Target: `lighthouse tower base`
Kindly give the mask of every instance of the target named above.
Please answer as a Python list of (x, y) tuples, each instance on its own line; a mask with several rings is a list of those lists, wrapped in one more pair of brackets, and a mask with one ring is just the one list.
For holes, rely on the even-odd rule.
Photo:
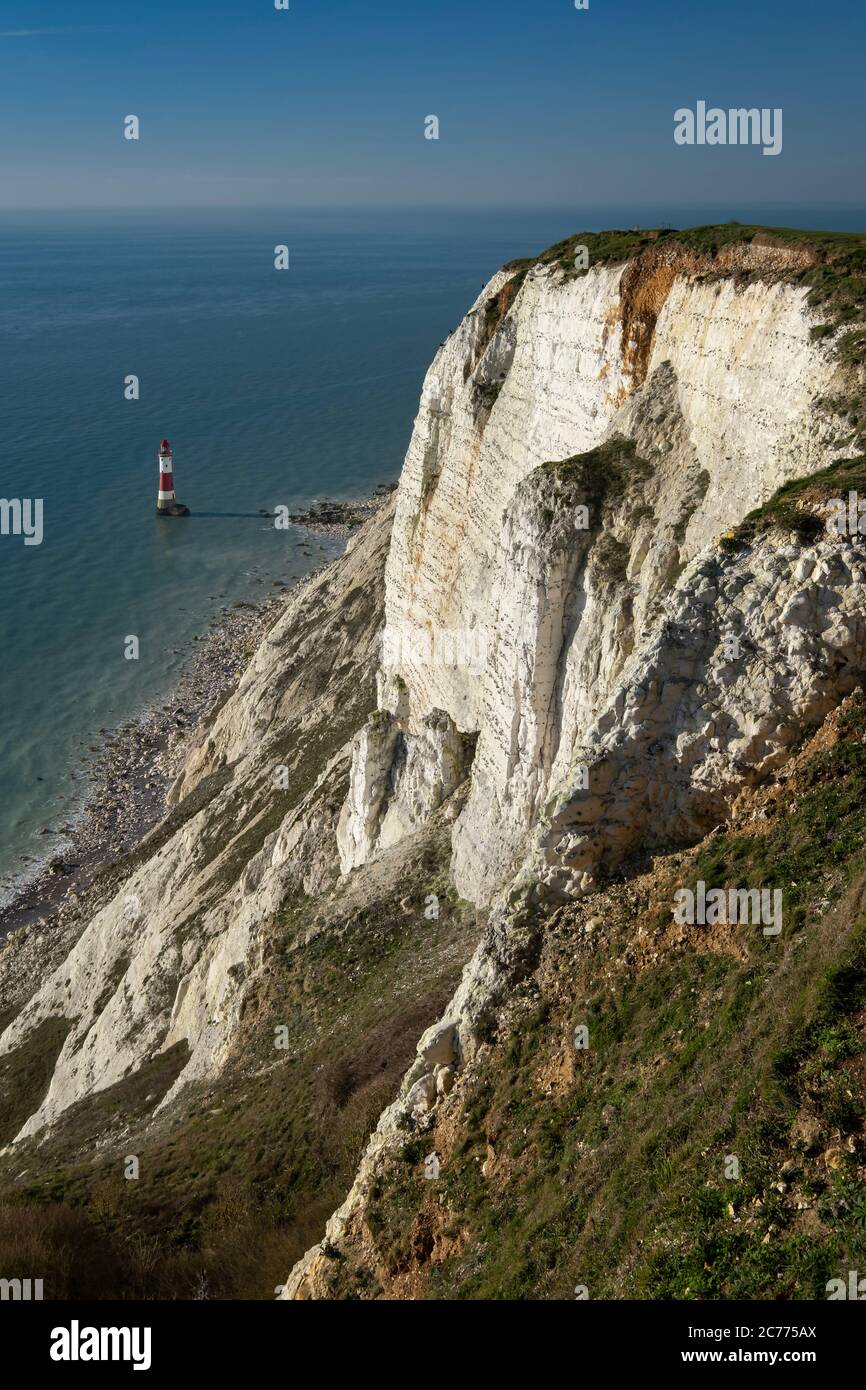
[(175, 501), (163, 504), (158, 504), (157, 509), (157, 515), (161, 517), (183, 517), (191, 515), (188, 507)]

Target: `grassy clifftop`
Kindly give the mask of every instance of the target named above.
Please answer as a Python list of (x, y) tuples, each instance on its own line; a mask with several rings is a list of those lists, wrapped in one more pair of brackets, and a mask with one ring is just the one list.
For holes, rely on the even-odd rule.
[[(808, 305), (823, 317), (813, 330), (816, 337), (825, 337), (846, 329), (836, 347), (841, 361), (855, 365), (866, 362), (866, 234), (806, 230), (731, 222), (679, 230), (669, 228), (616, 230), (576, 233), (535, 256), (510, 262), (505, 268), (515, 273), (506, 289), (511, 302), (524, 277), (536, 266), (557, 267), (568, 279), (583, 275), (594, 266), (619, 264), (642, 257), (663, 255), (681, 258), (696, 274), (731, 273), (737, 266), (738, 252), (763, 253), (768, 265), (762, 269), (745, 260), (737, 275), (743, 280), (776, 273), (808, 290)], [(788, 269), (773, 265), (773, 249), (800, 253)], [(582, 269), (576, 258), (578, 247), (586, 247), (588, 266)]]

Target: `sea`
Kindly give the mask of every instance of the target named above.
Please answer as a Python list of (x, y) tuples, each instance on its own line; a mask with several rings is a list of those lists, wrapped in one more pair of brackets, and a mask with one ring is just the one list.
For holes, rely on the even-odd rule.
[[(423, 377), (441, 341), (456, 326), (484, 283), (504, 261), (533, 253), (579, 230), (737, 220), (847, 230), (866, 230), (864, 209), (583, 209), (576, 207), (534, 209), (226, 209), (156, 211), (0, 213), (0, 497), (42, 502), (42, 543), (26, 545), (23, 535), (0, 534), (0, 903), (57, 847), (87, 788), (88, 767), (106, 732), (168, 696), (195, 642), (227, 605), (264, 598), (314, 568), (333, 548), (299, 528), (279, 529), (263, 512), (304, 509), (316, 500), (365, 498), (377, 485), (396, 481), (410, 437)], [(158, 444), (165, 436), (173, 446), (176, 495), (192, 511), (189, 519), (157, 519)]]

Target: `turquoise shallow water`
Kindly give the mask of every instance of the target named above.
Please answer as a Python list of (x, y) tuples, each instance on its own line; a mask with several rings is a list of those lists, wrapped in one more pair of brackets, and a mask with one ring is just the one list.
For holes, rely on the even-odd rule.
[[(564, 209), (527, 213), (293, 212), (5, 216), (0, 221), (0, 496), (44, 499), (44, 540), (38, 547), (6, 534), (0, 543), (0, 877), (21, 869), (23, 856), (45, 853), (41, 828), (61, 823), (81, 788), (81, 765), (99, 727), (116, 725), (168, 690), (192, 643), (224, 603), (267, 594), (274, 578), (295, 578), (313, 563), (299, 552), (303, 534), (276, 529), (256, 513), (283, 503), (296, 510), (319, 496), (359, 497), (399, 475), (424, 373), (440, 341), (456, 325), (483, 282), (504, 260), (536, 251), (577, 229), (671, 220), (655, 210), (582, 215)], [(165, 435), (174, 447), (177, 497), (194, 511), (189, 521), (156, 519), (157, 445)], [(863, 226), (863, 216), (848, 213), (787, 215), (795, 225)], [(280, 242), (290, 246), (290, 270), (275, 271), (272, 248)], [(124, 377), (132, 372), (141, 379), (141, 400), (124, 400)], [(124, 638), (139, 637), (140, 660), (124, 661)], [(780, 221), (780, 215), (749, 208), (740, 217)], [(721, 216), (698, 213), (676, 217), (679, 225)]]

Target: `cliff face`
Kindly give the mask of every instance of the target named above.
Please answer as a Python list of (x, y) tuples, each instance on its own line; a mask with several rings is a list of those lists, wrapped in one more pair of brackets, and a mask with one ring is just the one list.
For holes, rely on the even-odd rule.
[[(380, 672), (379, 707), (397, 717), (402, 739), (388, 722), (373, 725), (356, 755), (349, 806), (341, 824), (342, 867), (358, 865), (403, 822), (404, 767), (415, 763), (414, 778), (436, 782), (426, 718), (442, 710), (460, 733), (478, 735), (470, 796), (454, 833), (454, 875), (461, 894), (488, 902), (525, 854), (527, 837), (552, 801), (561, 822), (587, 751), (610, 720), (623, 682), (668, 681), (667, 701), (676, 703), (676, 686), (657, 658), (651, 675), (636, 653), (651, 644), (662, 601), (677, 574), (784, 483), (828, 465), (841, 439), (839, 422), (818, 405), (834, 393), (839, 373), (831, 352), (812, 340), (807, 291), (782, 276), (809, 263), (809, 252), (772, 245), (732, 249), (712, 266), (703, 258), (657, 245), (625, 266), (597, 268), (576, 279), (545, 263), (530, 269), (501, 321), (493, 310), (508, 279), (500, 272), (440, 351), (424, 383), (421, 407), (402, 476), (386, 573), (386, 661)], [(571, 891), (591, 881), (595, 857), (545, 832), (550, 877)], [(595, 797), (611, 795), (606, 783), (592, 789)], [(738, 618), (719, 604), (716, 619)], [(734, 275), (759, 276), (740, 286)]]
[[(605, 949), (630, 954), (629, 899), (610, 883), (639, 883), (638, 937), (654, 940), (653, 912), (670, 913), (657, 882), (645, 882), (650, 856), (675, 854), (738, 820), (762, 789), (786, 776), (817, 729), (855, 696), (866, 675), (862, 600), (866, 558), (856, 538), (826, 530), (826, 499), (866, 485), (859, 462), (835, 463), (855, 443), (861, 367), (845, 346), (851, 315), (823, 330), (815, 285), (828, 301), (831, 253), (820, 239), (731, 233), (715, 248), (700, 237), (639, 237), (577, 274), (571, 246), (498, 272), (430, 366), (396, 499), (363, 529), (344, 557), (293, 595), (232, 696), (198, 738), (173, 789), (170, 815), (55, 933), (31, 934), (0, 953), (0, 1062), (19, 1091), (1, 1137), (40, 1162), (102, 1094), (123, 1097), (152, 1066), (173, 1059), (135, 1124), (177, 1123), (190, 1093), (237, 1077), (273, 1078), (309, 1116), (281, 1158), (295, 1174), (321, 1131), (331, 1143), (344, 1107), (364, 1092), (382, 1111), (352, 1182), (357, 1153), (335, 1157), (321, 1192), (349, 1194), (285, 1287), (285, 1297), (415, 1296), (380, 1240), (382, 1181), (402, 1191), (399, 1165), (414, 1142), (457, 1157), (515, 1023), (514, 1000), (544, 998), (558, 1020), (560, 1042), (538, 1052), (546, 1096), (577, 1086), (573, 1055), (560, 1048), (570, 967), (556, 952), (575, 945), (574, 998), (606, 967), (599, 912), (619, 922)], [(458, 1255), (476, 1237), (455, 1198), (455, 1236), (424, 1215), (415, 1267)], [(366, 1011), (373, 996), (394, 1006), (386, 1045)], [(487, 1127), (484, 1181), (493, 1181), (502, 1116)], [(285, 1024), (293, 1045), (277, 1059), (261, 1039)], [(389, 1091), (372, 1087), (372, 1027)], [(320, 1073), (334, 1078), (325, 1120), (316, 1108)], [(356, 998), (337, 987), (342, 974), (360, 981)], [(396, 949), (388, 934), (398, 919), (406, 927)]]
[[(384, 658), (379, 673), (379, 712), (355, 740), (350, 789), (338, 831), (344, 873), (375, 854), (400, 825), (407, 834), (424, 816), (406, 781), (434, 788), (444, 740), (468, 733), (477, 738), (466, 803), (453, 828), (452, 870), (457, 891), (474, 902), (495, 902), (489, 925), (441, 1021), (425, 1034), (396, 1101), (382, 1116), (348, 1196), (286, 1286), (287, 1297), (420, 1296), (443, 1265), (452, 1274), (436, 1287), (453, 1294), (467, 1279), (466, 1247), (483, 1263), (500, 1255), (494, 1230), (473, 1237), (468, 1207), (454, 1190), (478, 1113), (487, 1114), (486, 1157), (474, 1154), (495, 1207), (496, 1138), (504, 1122), (489, 1098), (504, 1057), (495, 1044), (516, 1027), (509, 995), (544, 996), (537, 977), (550, 905), (602, 891), (604, 877), (630, 869), (628, 856), (695, 842), (736, 815), (752, 787), (772, 781), (807, 737), (864, 681), (863, 554), (850, 538), (826, 534), (822, 499), (860, 474), (828, 467), (853, 435), (826, 406), (857, 389), (816, 327), (801, 275), (815, 253), (757, 238), (712, 260), (657, 247), (625, 265), (571, 278), (561, 263), (532, 266), (516, 292), (498, 275), (439, 354), (428, 375), (400, 487), (386, 574)], [(454, 1166), (436, 1201), (404, 1167), (419, 1160), (412, 1138)], [(576, 1063), (560, 1022), (559, 1039), (548, 1052), (546, 1095), (576, 1087)], [(791, 481), (818, 475), (800, 518), (774, 511), (740, 526)], [(566, 919), (565, 937), (591, 933), (606, 918), (582, 913)], [(591, 983), (561, 959), (553, 995), (562, 1000), (563, 975), (588, 992)], [(519, 1138), (512, 1146), (511, 1182), (522, 1167)], [(434, 714), (442, 736), (431, 745), (429, 721)], [(454, 1090), (442, 1087), (442, 1073), (459, 1076)]]

